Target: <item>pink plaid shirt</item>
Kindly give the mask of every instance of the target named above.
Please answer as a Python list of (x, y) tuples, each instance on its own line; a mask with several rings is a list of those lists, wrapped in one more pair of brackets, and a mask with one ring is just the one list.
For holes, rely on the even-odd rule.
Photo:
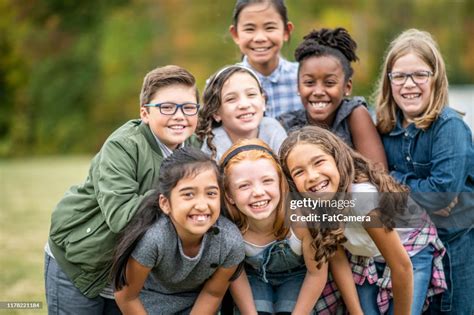
[[(408, 240), (403, 244), (410, 257), (419, 252), (430, 244), (435, 248), (433, 263), (432, 274), (430, 284), (425, 302), (425, 310), (428, 305), (428, 298), (434, 295), (441, 293), (447, 289), (447, 285), (445, 279), (445, 275), (443, 270), (442, 259), (446, 251), (444, 246), (438, 237), (436, 228), (425, 212), (422, 219), (423, 225), (411, 233)], [(373, 257), (367, 257), (352, 255), (346, 251), (352, 270), (354, 280), (357, 285), (362, 285), (366, 280), (371, 284), (376, 283), (379, 287), (379, 292), (377, 298), (377, 303), (381, 314), (387, 312), (392, 294), (391, 270), (387, 265), (385, 268), (382, 277), (378, 277), (374, 259)], [(332, 277), (330, 276), (327, 283), (315, 308), (316, 313), (325, 315), (341, 313), (342, 298)]]
[[(434, 295), (442, 292), (447, 289), (447, 286), (443, 269), (442, 260), (446, 250), (440, 239), (438, 237), (436, 228), (425, 212), (423, 219), (424, 223), (422, 227), (413, 231), (410, 235), (408, 240), (403, 244), (410, 257), (419, 252), (430, 244), (435, 248), (433, 263), (432, 274), (430, 284), (425, 302), (425, 309), (428, 305), (428, 298)], [(349, 255), (349, 260), (352, 266), (353, 277), (356, 284), (361, 285), (366, 281), (372, 284), (376, 283), (379, 288), (379, 292), (377, 298), (377, 304), (382, 315), (388, 310), (390, 300), (392, 296), (392, 292), (391, 271), (387, 264), (384, 270), (382, 277), (378, 277), (373, 257), (366, 257)]]

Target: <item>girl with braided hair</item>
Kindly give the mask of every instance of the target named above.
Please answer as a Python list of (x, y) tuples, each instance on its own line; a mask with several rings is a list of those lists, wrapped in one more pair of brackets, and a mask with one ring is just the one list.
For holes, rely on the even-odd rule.
[(373, 162), (387, 169), (387, 163), (382, 143), (367, 108), (367, 103), (363, 97), (347, 98), (351, 94), (353, 70), (350, 63), (359, 60), (355, 52), (357, 45), (345, 28), (323, 29), (316, 31), (315, 29), (305, 36), (303, 42), (296, 48), (295, 57), (299, 63), (298, 76), (298, 89), (304, 108), (299, 110), (283, 114), (277, 118), (287, 131), (299, 129), (306, 125), (316, 125), (330, 130), (338, 136), (351, 147)]
[(249, 68), (239, 65), (233, 65), (222, 68), (210, 77), (203, 93), (204, 108), (200, 111), (196, 133), (203, 143), (202, 150), (210, 155), (218, 161), (221, 159), (222, 154), (240, 139), (248, 139), (259, 138), (269, 145), (274, 152), (278, 152), (280, 145), (286, 137), (286, 133), (282, 126), (273, 118), (263, 116), (266, 105), (266, 96), (257, 75)]

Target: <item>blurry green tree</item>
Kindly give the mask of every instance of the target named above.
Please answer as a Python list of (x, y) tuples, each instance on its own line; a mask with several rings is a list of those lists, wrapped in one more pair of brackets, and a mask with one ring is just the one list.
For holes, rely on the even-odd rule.
[[(239, 61), (240, 54), (228, 33), (234, 1), (204, 0), (85, 0), (81, 1), (61, 0), (35, 0), (23, 2), (12, 0), (0, 0), (0, 156), (93, 152), (97, 150), (110, 132), (126, 120), (138, 116), (138, 97), (143, 77), (151, 68), (168, 64), (178, 64), (190, 70), (196, 77), (201, 91), (207, 77), (219, 67)], [(395, 0), (287, 0), (290, 18), (296, 26), (290, 42), (282, 51), (284, 56), (293, 61), (293, 51), (306, 33), (313, 29), (341, 26), (346, 27), (357, 41), (360, 60), (355, 66), (354, 93), (369, 96), (376, 80), (385, 49), (390, 41), (404, 29), (414, 27), (430, 31), (438, 41), (447, 63), (450, 84), (474, 84), (474, 60), (471, 53), (474, 49), (474, 19), (474, 2), (469, 0)]]

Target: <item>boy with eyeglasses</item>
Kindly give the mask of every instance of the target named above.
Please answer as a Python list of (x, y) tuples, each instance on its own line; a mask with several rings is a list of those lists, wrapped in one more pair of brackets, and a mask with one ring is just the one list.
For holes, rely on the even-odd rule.
[(92, 161), (85, 183), (71, 187), (53, 211), (48, 242), (45, 248), (45, 276), (46, 296), (49, 314), (121, 314), (115, 302), (109, 276), (112, 257), (117, 235), (130, 221), (143, 201), (156, 193), (151, 187), (157, 187), (158, 174), (162, 160), (172, 154), (173, 150), (184, 145), (200, 146), (193, 134), (197, 124), (198, 102), (199, 96), (193, 75), (184, 69), (177, 66), (165, 66), (151, 71), (145, 76), (140, 96), (140, 119), (129, 121), (112, 133)]

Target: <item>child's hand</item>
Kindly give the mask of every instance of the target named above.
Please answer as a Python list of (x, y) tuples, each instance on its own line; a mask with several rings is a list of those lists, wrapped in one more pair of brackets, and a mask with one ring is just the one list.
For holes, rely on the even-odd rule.
[(439, 216), (447, 217), (450, 215), (451, 211), (455, 206), (458, 202), (458, 197), (456, 196), (450, 204), (445, 208), (438, 210), (432, 213)]

